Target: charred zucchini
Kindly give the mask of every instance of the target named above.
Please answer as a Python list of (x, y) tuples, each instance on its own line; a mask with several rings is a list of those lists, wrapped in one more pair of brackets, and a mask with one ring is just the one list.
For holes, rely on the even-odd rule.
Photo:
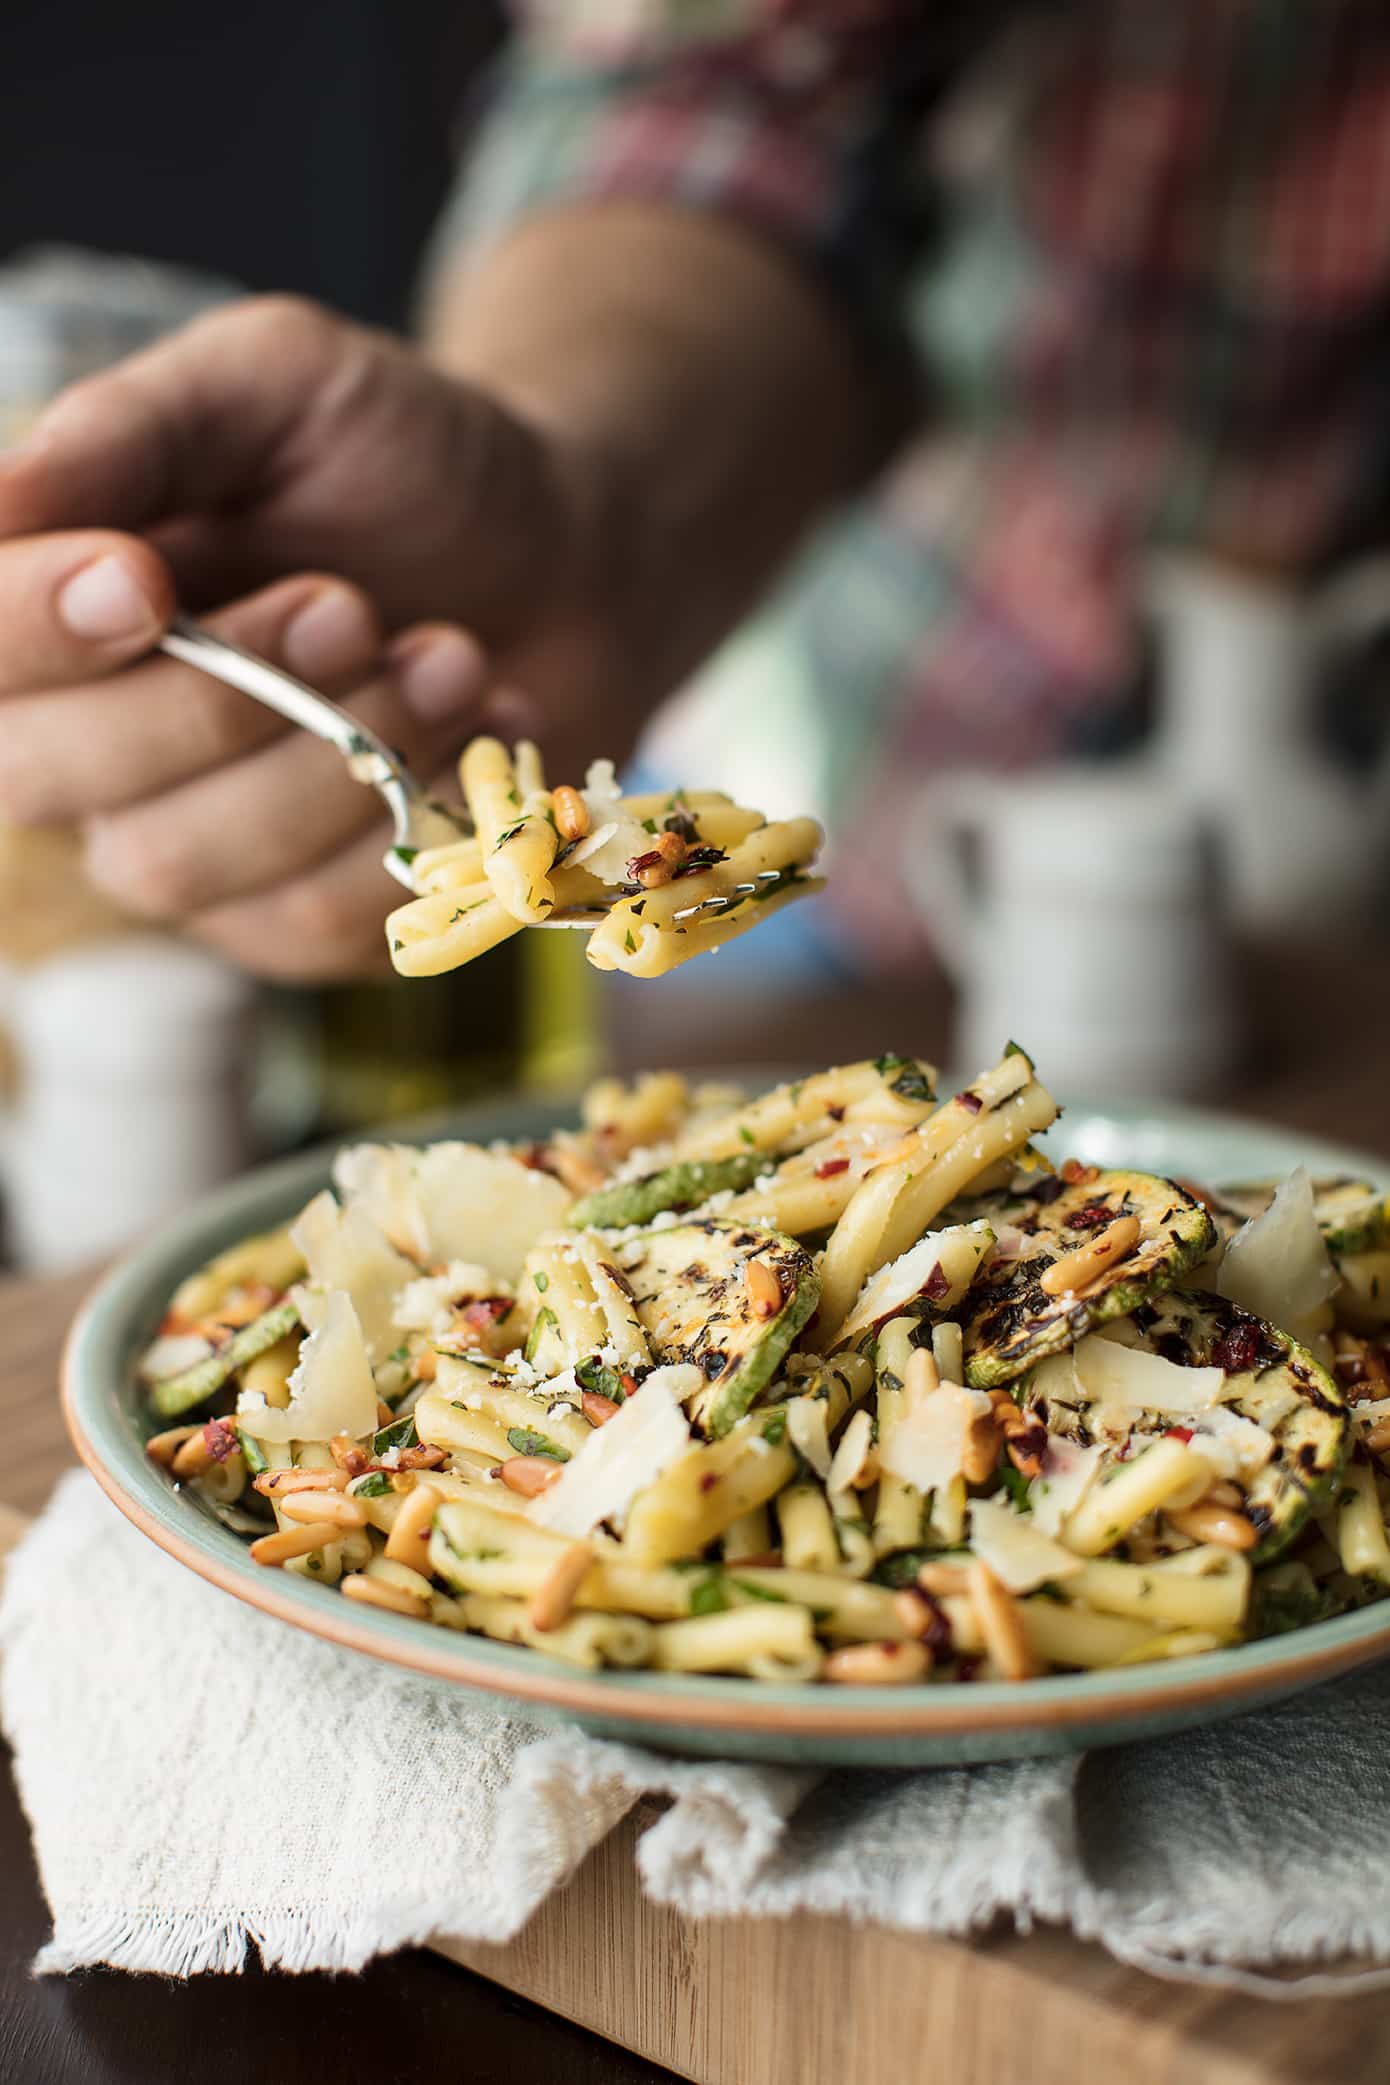
[[(963, 1320), (968, 1382), (984, 1390), (1013, 1381), (1046, 1356), (1067, 1349), (1097, 1324), (1124, 1315), (1153, 1293), (1171, 1285), (1212, 1248), (1216, 1234), (1209, 1214), (1191, 1194), (1159, 1175), (1090, 1169), (1070, 1184), (1060, 1174), (1042, 1182), (1029, 1194), (984, 1198), (974, 1213), (988, 1218), (1004, 1241), (967, 1298)], [(1050, 1294), (1041, 1284), (1053, 1266), (1092, 1245), (1104, 1229), (1125, 1215), (1137, 1219), (1140, 1237), (1131, 1251), (1077, 1293)]]
[[(1338, 1256), (1359, 1254), (1390, 1242), (1390, 1196), (1364, 1179), (1338, 1175), (1312, 1179), (1314, 1215), (1329, 1251)], [(1263, 1181), (1223, 1189), (1209, 1199), (1219, 1230), (1227, 1237), (1269, 1208), (1281, 1182)]]
[(233, 1373), (283, 1339), (300, 1324), (299, 1312), (294, 1302), (287, 1298), (235, 1332), (214, 1353), (184, 1371), (151, 1384), (148, 1397), (155, 1412), (165, 1418), (173, 1418), (205, 1402), (224, 1386)]
[(704, 1373), (708, 1385), (691, 1410), (693, 1417), (711, 1437), (722, 1435), (740, 1418), (772, 1379), (792, 1343), (813, 1312), (819, 1297), (819, 1283), (812, 1257), (796, 1241), (777, 1232), (707, 1219), (649, 1230), (624, 1245), (619, 1263), (633, 1293), (636, 1312), (657, 1359), (663, 1364), (692, 1364)]
[(698, 1207), (718, 1192), (745, 1190), (774, 1163), (768, 1155), (752, 1150), (719, 1159), (680, 1161), (635, 1179), (611, 1183), (578, 1201), (567, 1214), (566, 1224), (578, 1229), (611, 1229), (647, 1224), (664, 1211), (684, 1212)]
[(1212, 1293), (1173, 1290), (1139, 1305), (1105, 1337), (1118, 1345), (1133, 1346), (1180, 1369), (1220, 1371), (1225, 1380), (1213, 1396), (1209, 1380), (1194, 1386), (1192, 1409), (1179, 1413), (1166, 1398), (1161, 1409), (1118, 1405), (1108, 1395), (1095, 1396), (1093, 1373), (1068, 1356), (1052, 1358), (1028, 1376), (1017, 1394), (1024, 1408), (1036, 1411), (1051, 1432), (1086, 1442), (1104, 1438), (1119, 1447), (1126, 1433), (1159, 1436), (1179, 1427), (1195, 1436), (1240, 1434), (1245, 1512), (1260, 1534), (1249, 1560), (1258, 1567), (1281, 1554), (1313, 1511), (1321, 1511), (1334, 1494), (1350, 1439), (1350, 1420), (1337, 1385), (1311, 1354), (1282, 1331)]

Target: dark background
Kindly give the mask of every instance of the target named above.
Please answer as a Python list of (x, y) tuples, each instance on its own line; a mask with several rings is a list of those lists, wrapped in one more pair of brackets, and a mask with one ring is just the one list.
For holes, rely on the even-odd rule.
[(141, 256), (225, 274), (252, 290), (291, 290), (320, 298), (357, 317), (394, 326), (404, 322), (421, 247), (446, 191), (470, 107), (482, 91), (485, 60), (501, 38), (500, 8), (491, 0), (238, 0), (224, 8), (162, 0), (5, 0), (0, 7), (0, 261), (33, 244), (58, 242)]

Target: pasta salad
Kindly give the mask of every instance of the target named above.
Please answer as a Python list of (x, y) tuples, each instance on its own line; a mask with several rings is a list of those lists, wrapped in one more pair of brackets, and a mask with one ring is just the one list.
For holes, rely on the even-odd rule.
[(140, 1366), (154, 1461), (243, 1538), (258, 1565), (304, 1575), (358, 1603), (536, 1648), (570, 1663), (870, 1685), (958, 1684), (1199, 1654), (1325, 1617), (1390, 1589), (1390, 1198), (1364, 1180), (1291, 1178), (1224, 1189), (1045, 1157), (1033, 1141), (1059, 1114), (1028, 1054), (1015, 1046), (961, 1092), (940, 1096), (932, 1066), (896, 1053), (812, 1075), (750, 1099), (665, 1073), (592, 1087), (579, 1126), (533, 1144), (356, 1145), (338, 1154), (333, 1183), (286, 1229), (237, 1244), (182, 1284)]

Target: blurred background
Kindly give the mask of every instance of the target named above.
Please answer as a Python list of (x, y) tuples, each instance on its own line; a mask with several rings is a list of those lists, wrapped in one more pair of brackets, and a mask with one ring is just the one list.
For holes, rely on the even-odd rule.
[[(1182, 332), (1159, 373), (1118, 349), (1090, 383), (1087, 340), (1099, 313), (1075, 287), (1119, 223), (1166, 224), (1174, 199), (1113, 123), (1078, 181), (1014, 185), (1020, 134), (1046, 167), (1035, 124), (1039, 80), (1054, 81), (1053, 121), (1082, 136), (1088, 113), (1068, 96), (1067, 10), (1031, 10), (916, 86), (925, 115), (914, 165), (923, 257), (902, 280), (901, 331), (931, 390), (930, 434), (907, 441), (876, 487), (819, 533), (767, 603), (657, 719), (636, 760), (643, 781), (721, 786), (772, 815), (811, 811), (828, 826), (832, 892), (722, 954), (713, 980), (695, 963), (657, 991), (594, 980), (569, 936), (519, 936), (458, 979), (273, 993), (116, 914), (83, 883), (76, 835), (0, 831), (0, 1164), (9, 1259), (39, 1268), (86, 1261), (253, 1158), (524, 1083), (572, 1085), (599, 1064), (820, 1061), (898, 1046), (973, 1069), (1017, 1031), (1061, 1094), (1233, 1099), (1316, 1123), (1327, 1084), (1378, 1080), (1388, 815), (1385, 696), (1390, 620), (1383, 491), (1285, 557), (1260, 527), (1212, 532), (1181, 518), (1157, 482), (1124, 509), (1108, 457), (1151, 438)], [(231, 13), (10, 2), (0, 89), (0, 438), (13, 439), (56, 391), (218, 301), (248, 291), (293, 290), (405, 333), (506, 32), (501, 12), (476, 0), (247, 0)], [(1250, 414), (1252, 454), (1223, 457), (1220, 408), (1206, 413), (1215, 471), (1227, 466), (1258, 513), (1261, 421)], [(1240, 98), (1241, 50), (1197, 112), (1215, 140)], [(1150, 78), (1130, 65), (1110, 85), (1158, 128)], [(1270, 495), (1298, 503), (1274, 421)], [(1202, 211), (1179, 227), (1206, 263)], [(1364, 209), (1367, 193), (1345, 186), (1327, 208)]]

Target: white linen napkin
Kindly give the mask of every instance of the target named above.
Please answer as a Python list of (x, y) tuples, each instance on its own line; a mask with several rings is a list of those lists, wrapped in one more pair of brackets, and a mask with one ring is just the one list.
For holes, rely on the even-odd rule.
[(638, 1843), (638, 1872), (648, 1894), (694, 1915), (829, 1913), (915, 1930), (963, 1935), (996, 1919), (1062, 1921), (1147, 1969), (1284, 1996), (1390, 1980), (1390, 1970), (1291, 1978), (1259, 1969), (1390, 1955), (1390, 1665), (1323, 1688), (1280, 1707), (1187, 1735), (1065, 1760), (915, 1772), (814, 1772), (668, 1758), (517, 1716), (313, 1639), (220, 1594), (141, 1539), (81, 1472), (72, 1474), (9, 1563), (0, 1615), (0, 1704), (55, 1926), (36, 1966), (45, 1972), (98, 1964), (177, 1975), (241, 1968), (249, 1940), (271, 1966), (343, 1970), (438, 1934), (504, 1941), (644, 1795), (671, 1799)]

